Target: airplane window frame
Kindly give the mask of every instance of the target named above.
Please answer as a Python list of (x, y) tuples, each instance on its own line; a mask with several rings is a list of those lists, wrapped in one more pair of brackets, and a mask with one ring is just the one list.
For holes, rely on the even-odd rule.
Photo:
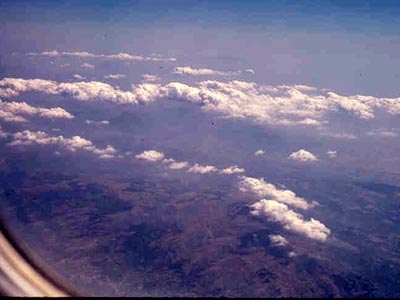
[(0, 295), (4, 296), (19, 297), (60, 297), (79, 296), (79, 293), (64, 283), (54, 271), (49, 269), (23, 242), (18, 239), (3, 219), (0, 218)]

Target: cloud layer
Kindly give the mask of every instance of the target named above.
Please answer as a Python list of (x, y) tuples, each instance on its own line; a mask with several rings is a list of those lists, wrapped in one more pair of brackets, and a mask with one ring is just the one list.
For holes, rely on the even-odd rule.
[[(0, 97), (6, 98), (16, 96), (23, 92), (34, 91), (52, 95), (62, 94), (69, 95), (78, 100), (99, 100), (135, 104), (168, 99), (187, 101), (200, 106), (206, 111), (215, 111), (229, 118), (246, 119), (258, 123), (285, 126), (321, 126), (328, 124), (328, 120), (332, 114), (343, 114), (361, 120), (369, 120), (374, 118), (377, 111), (392, 115), (400, 115), (400, 98), (377, 98), (369, 96), (342, 96), (332, 92), (302, 85), (286, 86), (263, 86), (252, 82), (236, 81), (223, 82), (217, 81), (202, 81), (192, 86), (174, 81), (165, 85), (147, 82), (132, 86), (132, 90), (124, 91), (105, 83), (95, 81), (89, 82), (61, 83), (47, 80), (33, 79), (6, 78), (0, 81)], [(343, 135), (335, 137), (348, 137)]]

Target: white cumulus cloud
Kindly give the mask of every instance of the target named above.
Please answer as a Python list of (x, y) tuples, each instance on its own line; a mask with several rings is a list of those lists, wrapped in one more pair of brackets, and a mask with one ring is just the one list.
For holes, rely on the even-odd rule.
[(10, 146), (25, 145), (34, 145), (32, 144), (46, 145), (55, 144), (61, 146), (70, 151), (74, 152), (78, 150), (84, 150), (93, 153), (97, 155), (101, 158), (110, 158), (115, 156), (113, 155), (117, 152), (110, 144), (105, 148), (97, 148), (91, 141), (86, 139), (79, 136), (74, 136), (70, 138), (67, 138), (61, 135), (57, 136), (51, 136), (46, 133), (42, 131), (35, 131), (23, 130), (25, 131), (14, 133), (12, 136), (12, 142), (9, 143)]
[(165, 156), (162, 152), (160, 152), (153, 150), (143, 151), (142, 153), (135, 156), (137, 159), (148, 160), (146, 161), (154, 162), (162, 160)]
[(189, 163), (187, 162), (176, 162), (174, 161), (167, 166), (171, 169), (185, 169), (189, 167)]
[(239, 168), (239, 167), (234, 165), (234, 166), (229, 167), (221, 170), (218, 172), (221, 174), (229, 174), (227, 175), (235, 174), (244, 173), (245, 171), (245, 169), (243, 168)]
[(239, 186), (239, 190), (243, 192), (251, 192), (255, 194), (260, 198), (267, 197), (276, 201), (290, 205), (304, 210), (309, 208), (310, 204), (303, 198), (297, 196), (293, 191), (289, 190), (283, 190), (279, 189), (274, 185), (263, 180), (263, 178), (258, 178), (260, 179), (245, 176), (241, 176), (238, 184)]
[(310, 162), (317, 161), (318, 159), (315, 155), (308, 151), (303, 149), (299, 149), (301, 150), (294, 152), (289, 155), (289, 159), (301, 162)]
[(23, 116), (35, 116), (47, 118), (62, 118), (71, 119), (75, 117), (65, 110), (59, 107), (51, 108), (47, 108), (35, 107), (28, 104), (24, 102), (6, 102), (0, 100), (0, 118), (5, 121), (18, 122), (24, 122), (28, 121)]
[(218, 170), (215, 166), (207, 165), (201, 165), (197, 163), (190, 167), (187, 172), (193, 173), (204, 174), (215, 172), (219, 171)]
[(283, 227), (287, 230), (302, 234), (312, 239), (323, 241), (325, 241), (331, 233), (329, 228), (319, 221), (312, 218), (309, 220), (304, 220), (303, 216), (289, 209), (287, 205), (278, 202), (274, 200), (269, 200), (263, 199), (255, 203), (250, 206), (252, 210), (251, 213), (258, 216), (265, 216), (271, 221), (277, 222), (283, 225)]

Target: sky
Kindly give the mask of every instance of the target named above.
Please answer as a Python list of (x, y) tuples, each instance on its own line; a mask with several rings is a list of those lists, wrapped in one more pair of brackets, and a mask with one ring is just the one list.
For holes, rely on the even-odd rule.
[(114, 53), (124, 52), (142, 54), (157, 53), (178, 58), (182, 64), (190, 64), (196, 67), (231, 70), (237, 68), (248, 68), (257, 69), (253, 80), (260, 83), (281, 84), (302, 84), (332, 89), (347, 94), (363, 94), (392, 97), (399, 93), (399, 21), (399, 9), (396, 1), (322, 1), (317, 4), (307, 1), (200, 1), (73, 1), (64, 2), (44, 1), (2, 1), (0, 14), (2, 37), (1, 53), (3, 58), (2, 63), (7, 63), (5, 56), (13, 52), (22, 53), (32, 51), (40, 52), (50, 50)]

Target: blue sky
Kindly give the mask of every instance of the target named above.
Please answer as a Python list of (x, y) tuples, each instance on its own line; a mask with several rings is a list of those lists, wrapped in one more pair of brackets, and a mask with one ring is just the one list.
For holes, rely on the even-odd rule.
[(288, 1), (68, 1), (64, 2), (46, 1), (2, 1), (0, 10), (2, 37), (1, 54), (6, 55), (11, 52), (43, 51), (52, 49), (76, 51), (109, 52), (129, 52), (141, 54), (157, 53), (178, 57), (182, 63), (203, 67), (231, 69), (240, 68), (258, 68), (255, 78), (257, 82), (276, 84), (291, 84), (298, 83), (333, 89), (349, 94), (357, 93), (381, 96), (396, 96), (400, 91), (398, 81), (400, 77), (400, 44), (399, 40), (400, 20), (400, 8), (396, 1)]

